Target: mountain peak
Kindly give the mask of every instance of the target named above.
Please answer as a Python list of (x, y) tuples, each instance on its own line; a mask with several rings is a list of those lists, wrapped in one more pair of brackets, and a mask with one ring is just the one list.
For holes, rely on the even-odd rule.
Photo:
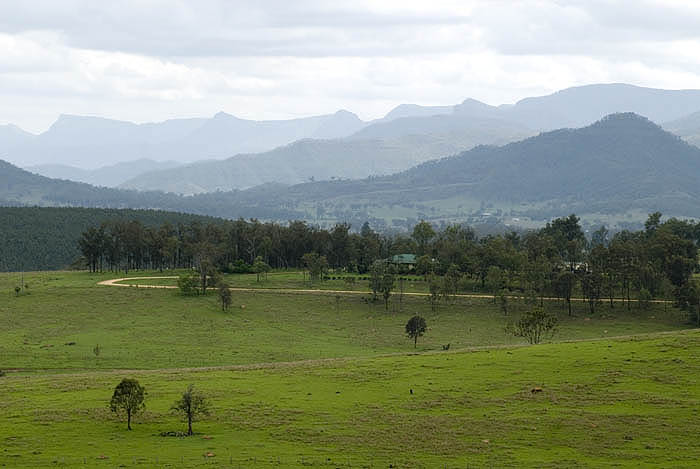
[(612, 113), (605, 116), (591, 125), (590, 127), (595, 127), (613, 126), (617, 127), (621, 125), (645, 128), (652, 130), (665, 132), (661, 127), (646, 117), (633, 112), (621, 112), (619, 113)]
[(218, 111), (213, 117), (213, 119), (226, 119), (235, 118), (235, 116), (231, 114), (227, 113), (223, 111)]
[(348, 117), (359, 118), (356, 114), (350, 111), (344, 109), (340, 109), (333, 114), (334, 116), (343, 117)]
[(383, 119), (384, 120), (390, 120), (407, 117), (423, 117), (444, 114), (449, 114), (453, 112), (455, 106), (423, 106), (415, 104), (400, 104), (387, 113)]

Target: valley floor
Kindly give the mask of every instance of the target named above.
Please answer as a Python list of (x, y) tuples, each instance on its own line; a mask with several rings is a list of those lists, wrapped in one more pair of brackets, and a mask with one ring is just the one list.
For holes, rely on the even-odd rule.
[[(0, 379), (0, 467), (602, 467), (692, 467), (700, 457), (696, 433), (700, 399), (700, 331), (689, 328), (685, 315), (663, 303), (646, 310), (602, 307), (594, 316), (579, 302), (570, 318), (559, 301), (545, 305), (561, 319), (556, 342), (532, 346), (505, 334), (502, 328), (528, 306), (514, 300), (506, 317), (488, 298), (460, 298), (432, 310), (424, 297), (408, 297), (385, 312), (383, 304), (367, 303), (362, 295), (283, 294), (268, 292), (238, 292), (230, 312), (222, 312), (214, 295), (188, 299), (171, 290), (99, 287), (96, 283), (115, 276), (45, 272), (26, 275), (27, 291), (16, 298), (12, 290), (18, 274), (0, 274), (0, 289), (9, 293), (0, 305), (0, 369), (10, 372)], [(135, 419), (132, 432), (107, 409), (113, 389), (123, 377), (135, 377), (147, 389), (146, 412)], [(160, 436), (166, 432), (183, 432), (187, 426), (169, 410), (188, 384), (193, 384), (209, 398), (212, 414), (194, 423), (194, 437)], [(403, 323), (416, 312), (426, 317), (429, 329), (416, 348), (403, 334)]]

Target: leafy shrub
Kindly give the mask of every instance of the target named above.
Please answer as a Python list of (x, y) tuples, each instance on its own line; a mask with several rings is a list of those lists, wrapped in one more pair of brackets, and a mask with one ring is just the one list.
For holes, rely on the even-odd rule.
[(514, 327), (513, 335), (526, 338), (530, 344), (539, 344), (543, 338), (553, 335), (556, 330), (558, 318), (554, 315), (547, 312), (540, 308), (536, 308), (525, 313), (517, 322)]
[(183, 295), (188, 296), (194, 296), (199, 294), (199, 278), (194, 274), (182, 274), (178, 279), (178, 287)]
[(241, 259), (238, 259), (232, 263), (228, 263), (227, 269), (229, 273), (253, 273), (252, 266), (248, 264)]

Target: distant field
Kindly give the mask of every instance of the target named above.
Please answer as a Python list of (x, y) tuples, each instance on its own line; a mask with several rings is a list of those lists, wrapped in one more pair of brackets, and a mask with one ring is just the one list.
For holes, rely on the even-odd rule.
[[(263, 368), (237, 368), (205, 371), (171, 370), (135, 372), (89, 372), (73, 374), (10, 375), (2, 379), (3, 449), (0, 453), (0, 465), (11, 467), (410, 467), (430, 468), (499, 467), (693, 467), (700, 457), (696, 431), (700, 398), (699, 332), (692, 332), (629, 340), (611, 340), (465, 352), (304, 363)], [(112, 389), (123, 376), (135, 376), (147, 389), (147, 413), (136, 419), (132, 433), (106, 409)], [(195, 425), (196, 436), (185, 438), (159, 436), (160, 432), (184, 430), (184, 424), (169, 412), (169, 406), (190, 382), (210, 396), (213, 414)]]

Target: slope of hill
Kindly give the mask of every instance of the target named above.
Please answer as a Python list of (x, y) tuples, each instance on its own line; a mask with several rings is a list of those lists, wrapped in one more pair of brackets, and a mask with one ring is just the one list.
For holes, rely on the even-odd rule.
[(48, 178), (34, 174), (0, 160), (0, 206), (65, 206), (74, 207), (154, 209), (215, 216), (227, 218), (250, 217), (286, 220), (296, 218), (301, 218), (301, 214), (290, 208), (289, 204), (272, 203), (265, 201), (263, 195), (273, 189), (278, 190), (275, 186), (265, 186), (241, 193), (236, 191), (230, 192), (218, 192), (191, 197), (186, 197), (154, 191), (146, 192), (96, 187), (84, 183)]
[(384, 122), (400, 118), (413, 117), (426, 117), (444, 114), (450, 114), (454, 111), (454, 106), (424, 106), (413, 104), (400, 104), (387, 113), (382, 119), (379, 119), (375, 122)]
[[(480, 144), (503, 144), (532, 134), (520, 126), (479, 121), (475, 123), (454, 120), (449, 132), (432, 134), (430, 129), (413, 134), (390, 136), (383, 138), (319, 140), (305, 139), (261, 154), (241, 155), (221, 161), (207, 161), (163, 171), (159, 171), (143, 174), (124, 183), (121, 187), (140, 190), (157, 190), (185, 194), (190, 194), (220, 190), (243, 189), (270, 182), (297, 184), (311, 180), (346, 179), (364, 178), (373, 175), (386, 175), (401, 171), (428, 160), (456, 153)], [(395, 121), (413, 120), (413, 118), (402, 118)]]
[(87, 170), (65, 165), (41, 165), (24, 168), (27, 170), (36, 174), (52, 178), (82, 182), (97, 186), (110, 187), (116, 187), (128, 180), (147, 172), (161, 170), (170, 169), (180, 165), (172, 161), (165, 161), (161, 162), (148, 159), (138, 159), (140, 160), (129, 161), (92, 170)]
[(186, 224), (196, 220), (205, 223), (223, 223), (222, 219), (181, 213), (149, 210), (126, 210), (75, 208), (19, 207), (0, 207), (0, 271), (41, 270), (49, 270), (65, 268), (79, 257), (78, 241), (83, 231), (88, 228), (97, 226), (103, 222), (117, 220), (137, 220), (147, 226), (157, 227), (167, 222), (176, 227), (179, 223)]
[(9, 124), (7, 125), (0, 125), (0, 158), (10, 153), (15, 148), (21, 145), (26, 144), (36, 136), (25, 131), (14, 125)]
[(662, 125), (667, 130), (675, 134), (680, 136), (693, 145), (700, 146), (700, 111), (698, 111), (678, 119), (667, 122)]

